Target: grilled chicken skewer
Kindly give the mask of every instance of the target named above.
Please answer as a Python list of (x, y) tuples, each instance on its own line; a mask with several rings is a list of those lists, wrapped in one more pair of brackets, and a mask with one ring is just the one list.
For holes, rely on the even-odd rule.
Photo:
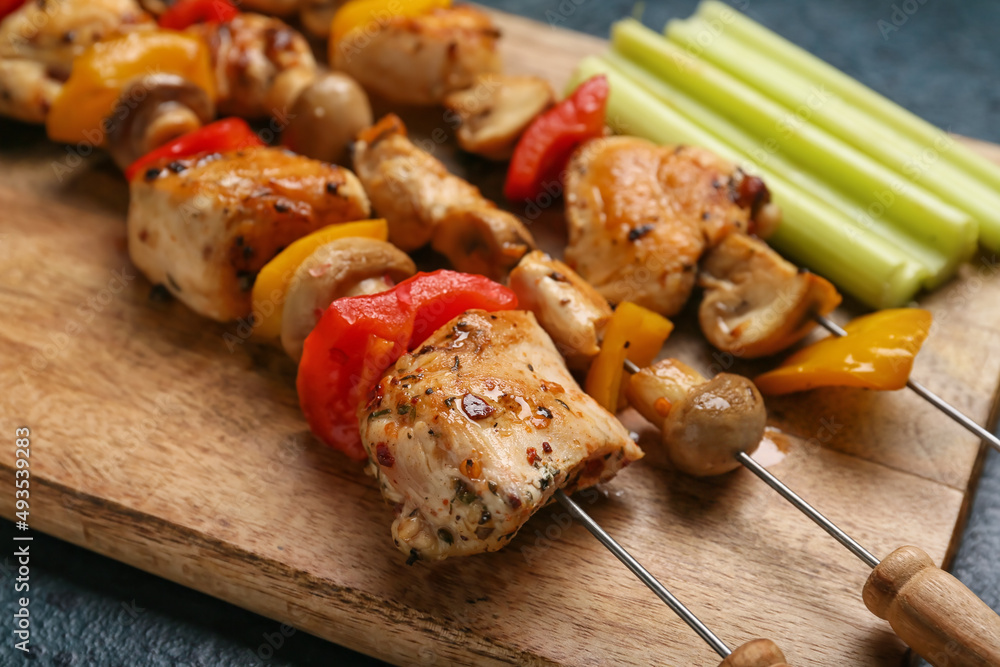
[(630, 402), (648, 419), (661, 426), (664, 445), (671, 460), (683, 471), (696, 475), (716, 475), (743, 465), (874, 570), (863, 588), (862, 598), (871, 612), (890, 623), (897, 635), (919, 654), (936, 666), (984, 667), (1000, 663), (1000, 617), (957, 579), (935, 566), (929, 556), (917, 547), (902, 546), (881, 561), (778, 479), (751, 456), (763, 435), (763, 405), (750, 380), (722, 374), (710, 381), (677, 360), (666, 359), (644, 370), (627, 361), (624, 368), (633, 374), (627, 392)]

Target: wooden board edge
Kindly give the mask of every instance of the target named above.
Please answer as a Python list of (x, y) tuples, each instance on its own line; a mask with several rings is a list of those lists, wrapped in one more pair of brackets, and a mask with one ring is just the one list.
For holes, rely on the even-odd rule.
[[(31, 530), (46, 534), (219, 599), (342, 646), (398, 665), (433, 664), (518, 665), (551, 666), (560, 664), (476, 634), (470, 628), (456, 628), (441, 619), (351, 588), (336, 586), (194, 530), (183, 529), (167, 521), (35, 476), (32, 480)], [(293, 607), (273, 591), (287, 586), (289, 579), (296, 582), (295, 589), (309, 589), (312, 595)], [(5, 487), (14, 488), (15, 468), (0, 463), (0, 479)], [(13, 495), (0, 499), (0, 515), (14, 521)], [(162, 545), (171, 543), (170, 554), (187, 553), (186, 557), (162, 560)], [(372, 623), (394, 628), (392, 632), (374, 635), (369, 631)], [(236, 577), (243, 585), (236, 587), (230, 582)]]

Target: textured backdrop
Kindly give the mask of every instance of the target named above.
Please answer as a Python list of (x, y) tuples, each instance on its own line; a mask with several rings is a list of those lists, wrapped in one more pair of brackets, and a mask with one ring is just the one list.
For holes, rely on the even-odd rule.
[[(376, 665), (380, 663), (227, 604), (51, 538), (38, 535), (32, 545), (32, 598), (34, 665), (208, 667), (339, 665)], [(1000, 88), (996, 77), (1000, 67), (1000, 4), (990, 0), (945, 2), (938, 0), (900, 0), (889, 2), (867, 0), (811, 1), (745, 0), (739, 3), (751, 16), (930, 121), (951, 131), (1000, 143)], [(953, 571), (996, 610), (1000, 606), (1000, 455), (990, 455)], [(693, 11), (695, 1), (633, 3), (614, 0), (487, 0), (485, 4), (556, 25), (606, 37), (610, 22), (626, 14), (641, 15), (645, 24), (659, 30), (670, 17), (685, 17)], [(6, 554), (0, 563), (0, 606), (5, 616), (13, 606), (13, 560)], [(26, 664), (21, 653), (12, 648), (6, 624), (0, 649), (0, 666)], [(12, 524), (0, 520), (0, 544), (11, 545)]]

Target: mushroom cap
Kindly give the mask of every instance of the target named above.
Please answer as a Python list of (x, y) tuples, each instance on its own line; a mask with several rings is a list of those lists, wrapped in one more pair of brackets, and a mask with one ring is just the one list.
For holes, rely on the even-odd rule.
[(495, 160), (504, 160), (511, 156), (517, 141), (536, 116), (554, 104), (555, 98), (554, 92), (548, 81), (536, 76), (519, 76), (488, 73), (477, 76), (471, 87), (449, 94), (444, 101), (445, 106), (462, 121), (456, 133), (459, 144), (463, 150)]
[(281, 339), (284, 349), (296, 361), (301, 358), (303, 343), (329, 305), (337, 298), (382, 291), (415, 273), (416, 267), (407, 255), (391, 244), (380, 240), (362, 237), (345, 237), (319, 246), (296, 270), (289, 284), (283, 307)]
[(213, 100), (204, 89), (177, 75), (161, 73), (156, 73), (135, 79), (123, 89), (113, 110), (106, 121), (107, 147), (116, 164), (123, 169), (145, 154), (175, 138), (194, 130), (211, 121), (215, 116), (215, 106)]
[(668, 458), (678, 470), (696, 476), (709, 476), (722, 474), (739, 466), (736, 456), (739, 452), (753, 453), (763, 437), (766, 420), (763, 398), (752, 382), (743, 376), (721, 373), (709, 381), (693, 388), (679, 401), (673, 404), (662, 428), (662, 440), (667, 450)]
[(699, 281), (705, 292), (699, 311), (699, 322), (704, 335), (714, 347), (744, 358), (753, 358), (773, 354), (789, 347), (800, 340), (814, 328), (816, 314), (828, 314), (840, 303), (841, 297), (834, 287), (823, 278), (801, 270), (785, 260), (762, 241), (742, 234), (730, 234), (710, 251), (703, 260)]
[(313, 158), (336, 163), (343, 163), (348, 160), (348, 150), (360, 130), (371, 126), (373, 119), (372, 110), (367, 96), (362, 87), (351, 76), (336, 72), (327, 72), (318, 76), (304, 88), (292, 105), (289, 116), (289, 123), (282, 136), (282, 143), (293, 151)]

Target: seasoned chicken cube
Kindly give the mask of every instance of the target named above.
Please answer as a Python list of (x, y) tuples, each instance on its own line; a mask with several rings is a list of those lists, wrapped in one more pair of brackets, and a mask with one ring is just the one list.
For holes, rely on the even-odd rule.
[(697, 263), (703, 251), (733, 232), (747, 232), (752, 217), (769, 198), (763, 184), (706, 150), (684, 146), (660, 146), (632, 137), (614, 137), (591, 140), (576, 151), (568, 167), (565, 191), (569, 238), (565, 261), (612, 303), (631, 301), (669, 317), (681, 310), (695, 283)]
[(378, 214), (388, 220), (389, 240), (404, 251), (411, 251), (430, 243), (434, 249), (445, 255), (457, 270), (501, 279), (534, 244), (531, 234), (515, 216), (499, 209), (474, 186), (449, 172), (441, 162), (412, 143), (401, 120), (390, 114), (360, 134), (354, 150), (355, 169)]
[(52, 103), (71, 71), (73, 60), (94, 42), (137, 27), (153, 27), (151, 19), (134, 0), (60, 0), (56, 2), (27, 2), (0, 21), (0, 114), (28, 122), (43, 123)]
[(585, 370), (599, 351), (604, 328), (613, 313), (606, 299), (564, 263), (536, 250), (524, 256), (509, 277), (509, 287), (517, 294), (520, 307), (531, 311), (554, 342), (570, 368)]
[(345, 72), (359, 81), (369, 91), (393, 103), (424, 105), (439, 104), (451, 92), (468, 88), (479, 74), (500, 71), (501, 63), (497, 47), (499, 33), (488, 14), (476, 8), (462, 5), (449, 8), (440, 8), (418, 16), (394, 15), (383, 20), (373, 20), (342, 37), (337, 44), (331, 44), (331, 62), (334, 68)]
[(195, 24), (188, 31), (203, 37), (208, 43), (217, 84), (217, 104), (220, 115), (235, 115), (248, 118), (273, 116), (285, 123), (291, 106), (300, 91), (315, 78), (317, 67), (310, 47), (303, 35), (277, 18), (250, 13), (242, 13), (226, 23), (208, 22)]
[(840, 303), (841, 297), (832, 284), (817, 275), (803, 271), (783, 258), (763, 241), (740, 234), (732, 234), (705, 255), (698, 281), (705, 291), (699, 310), (699, 320), (703, 333), (713, 346), (741, 357), (752, 358), (774, 354), (789, 347), (803, 338), (816, 326), (815, 315), (827, 315)]
[(173, 295), (201, 315), (222, 321), (246, 317), (251, 312), (251, 289), (258, 271), (276, 254), (294, 240), (326, 225), (369, 218), (370, 204), (356, 177), (347, 169), (298, 156), (280, 149), (263, 147), (164, 162), (131, 180), (128, 220), (129, 252), (133, 262), (153, 283), (164, 285)]
[(360, 434), (370, 460), (368, 470), (377, 477), (384, 497), (396, 510), (391, 532), (396, 546), (411, 558), (432, 560), (496, 550), (507, 544), (532, 514), (547, 503), (558, 488), (571, 492), (608, 479), (643, 454), (620, 423), (578, 387), (552, 343), (531, 313), (520, 311), (469, 311), (449, 322), (430, 337), (418, 351), (402, 356), (373, 390), (372, 399), (359, 409)]

